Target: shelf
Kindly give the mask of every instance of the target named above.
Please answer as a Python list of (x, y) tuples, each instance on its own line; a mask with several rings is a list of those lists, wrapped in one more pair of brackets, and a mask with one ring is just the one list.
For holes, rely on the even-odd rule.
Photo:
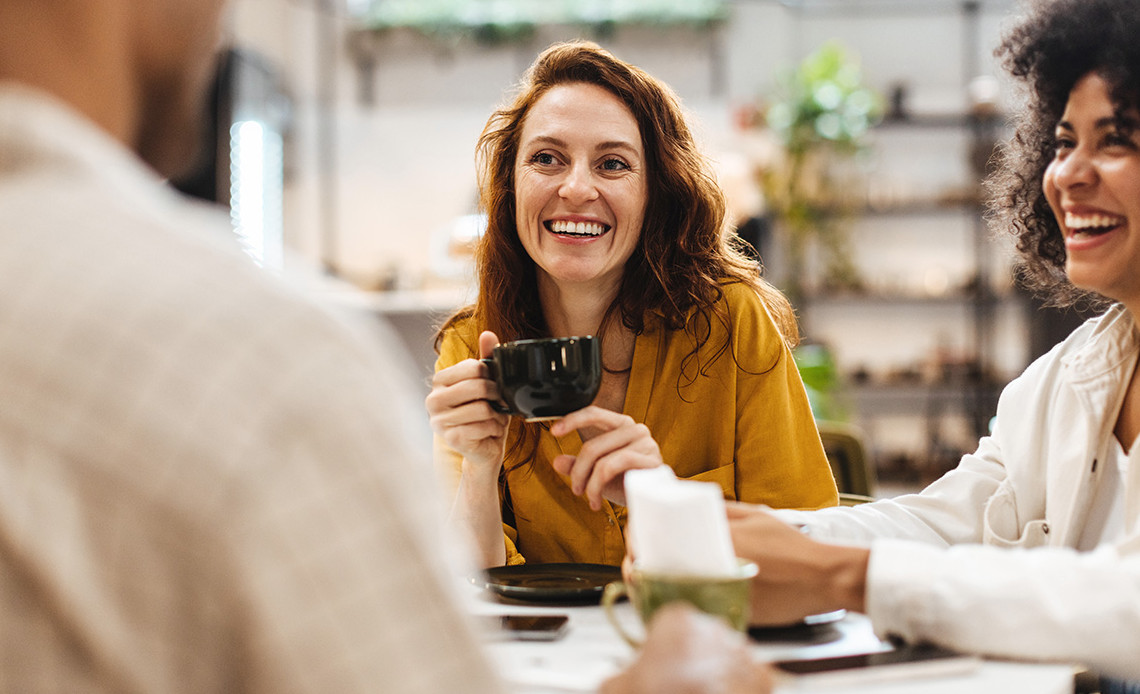
[(980, 114), (958, 113), (915, 113), (898, 116), (889, 115), (875, 125), (875, 129), (900, 128), (933, 129), (964, 129), (978, 127), (991, 127), (1002, 126), (1006, 124), (1008, 116), (1001, 113), (986, 113)]
[(941, 194), (928, 197), (897, 198), (893, 201), (880, 203), (862, 202), (816, 202), (820, 214), (833, 216), (854, 215), (908, 215), (953, 214), (976, 211), (982, 208), (983, 202), (980, 196), (974, 195), (965, 190), (957, 191), (949, 190)]
[(861, 216), (916, 216), (962, 214), (979, 212), (982, 207), (982, 201), (978, 198), (959, 198), (931, 199), (918, 199), (880, 205), (876, 204), (869, 204), (855, 209), (854, 214)]
[(843, 219), (848, 221), (869, 217), (891, 217), (949, 215), (980, 215), (983, 209), (983, 204), (980, 198), (967, 196), (964, 192), (961, 196), (950, 196), (903, 200), (889, 203), (854, 203), (849, 205), (831, 204), (819, 208), (817, 212), (822, 217)]
[(851, 401), (864, 416), (875, 416), (887, 412), (925, 417), (934, 412), (949, 410), (964, 412), (975, 401), (979, 394), (987, 394), (1000, 391), (1001, 385), (991, 381), (972, 381), (960, 380), (932, 383), (916, 380), (891, 383), (854, 383), (846, 386), (844, 396)]
[(448, 314), (471, 301), (469, 288), (454, 288), (434, 290), (368, 291), (354, 289), (330, 290), (325, 297), (346, 307), (367, 310), (383, 315), (406, 314), (418, 314), (429, 315)]
[[(950, 100), (920, 102), (901, 81), (888, 98), (891, 111), (871, 128), (868, 150), (881, 153), (880, 171), (890, 172), (885, 163), (902, 156), (906, 164), (895, 174), (841, 190), (822, 214), (838, 217), (873, 235), (865, 241), (891, 244), (878, 275), (863, 271), (868, 285), (864, 291), (827, 291), (827, 256), (796, 280), (805, 288), (796, 302), (806, 332), (817, 326), (833, 346), (838, 365), (877, 365), (889, 358), (899, 368), (880, 371), (862, 368), (845, 379), (836, 399), (849, 402), (866, 429), (888, 441), (899, 432), (876, 432), (875, 418), (915, 417), (925, 421), (918, 433), (928, 439), (924, 457), (936, 461), (945, 436), (972, 438), (986, 434), (1001, 386), (994, 377), (1010, 368), (1007, 342), (1018, 337), (1003, 324), (1023, 299), (1018, 293), (998, 284), (996, 248), (991, 251), (988, 231), (983, 221), (982, 181), (996, 143), (1006, 137), (1012, 120), (978, 77), (979, 34), (984, 12), (1012, 4), (1014, 0), (779, 0), (788, 9), (833, 20), (842, 17), (876, 19), (940, 13), (961, 16), (963, 93)], [(913, 346), (892, 344), (888, 356), (877, 348), (875, 327), (885, 324), (884, 337), (922, 330), (937, 321), (939, 331), (955, 330), (952, 354), (969, 354), (969, 360), (949, 361), (930, 346), (924, 333)], [(942, 231), (946, 232), (945, 252), (955, 254), (939, 264), (949, 267), (925, 284), (924, 262), (943, 251), (934, 245)], [(949, 168), (931, 179), (915, 174), (944, 165)], [(908, 265), (907, 252), (915, 253), (916, 262)]]
[(779, 0), (780, 4), (789, 9), (801, 12), (826, 14), (835, 17), (849, 17), (868, 18), (881, 16), (885, 14), (890, 16), (959, 14), (974, 12), (981, 10), (991, 11), (995, 10), (1006, 11), (1013, 9), (1015, 0)]
[(918, 394), (935, 397), (955, 397), (961, 394), (965, 388), (974, 384), (962, 381), (940, 382), (932, 383), (920, 380), (900, 380), (892, 382), (866, 382), (852, 383), (848, 385), (849, 390), (860, 397), (886, 399), (891, 399), (901, 397), (912, 397)]
[(960, 292), (941, 295), (866, 293), (823, 293), (806, 295), (803, 300), (809, 304), (827, 304), (836, 305), (873, 303), (879, 305), (949, 305), (976, 304), (984, 302), (998, 304), (1014, 301), (1020, 299), (1015, 293), (1009, 292), (1000, 294), (990, 293), (980, 296), (975, 293)]

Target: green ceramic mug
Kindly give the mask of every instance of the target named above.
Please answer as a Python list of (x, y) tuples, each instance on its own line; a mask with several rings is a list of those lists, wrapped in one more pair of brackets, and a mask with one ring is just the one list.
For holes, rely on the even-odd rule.
[(757, 574), (759, 567), (753, 562), (739, 558), (736, 572), (728, 576), (709, 576), (660, 573), (643, 570), (634, 563), (629, 583), (615, 582), (607, 585), (603, 594), (602, 603), (609, 621), (625, 641), (635, 648), (641, 646), (642, 640), (628, 632), (615, 613), (614, 605), (622, 596), (628, 596), (643, 623), (648, 625), (656, 611), (664, 605), (676, 601), (687, 602), (703, 612), (723, 618), (733, 628), (743, 632), (748, 628), (750, 612), (750, 582)]

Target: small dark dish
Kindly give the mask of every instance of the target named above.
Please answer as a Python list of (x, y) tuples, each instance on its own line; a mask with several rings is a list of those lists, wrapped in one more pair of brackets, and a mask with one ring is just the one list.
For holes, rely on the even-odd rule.
[(748, 635), (752, 640), (760, 642), (791, 642), (817, 644), (832, 642), (842, 637), (842, 632), (834, 626), (846, 616), (846, 610), (838, 610), (831, 612), (808, 616), (801, 621), (793, 624), (772, 626), (751, 626), (748, 630)]
[(607, 583), (621, 580), (621, 572), (619, 567), (607, 565), (582, 563), (543, 563), (496, 567), (486, 570), (481, 579), (485, 588), (503, 597), (526, 602), (587, 602), (598, 603)]

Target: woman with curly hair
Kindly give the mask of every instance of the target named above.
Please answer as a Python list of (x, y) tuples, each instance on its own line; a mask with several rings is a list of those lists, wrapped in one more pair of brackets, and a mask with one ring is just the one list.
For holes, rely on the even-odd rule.
[[(769, 568), (760, 578), (753, 611), (759, 619), (779, 621), (841, 607), (869, 613), (879, 634), (934, 642), (991, 656), (1081, 662), (1111, 677), (1140, 682), (1140, 379), (1137, 375), (1140, 341), (1135, 316), (1140, 315), (1140, 22), (1140, 4), (1133, 0), (1053, 0), (1035, 4), (996, 51), (1010, 73), (1029, 89), (1026, 109), (992, 186), (991, 221), (1016, 235), (1029, 283), (1061, 305), (1084, 299), (1107, 309), (1034, 363), (1002, 392), (993, 431), (955, 469), (920, 493), (849, 509), (776, 513), (776, 517), (807, 529), (811, 538), (759, 510), (740, 507), (730, 509), (737, 551)], [(1106, 680), (1104, 691), (1139, 691), (1119, 680)]]
[[(547, 48), (528, 70), (512, 103), (492, 115), (479, 140), (480, 192), (488, 226), (476, 251), (480, 291), (475, 304), (450, 317), (436, 339), (440, 356), (427, 405), (444, 465), (454, 473), (456, 495), (453, 518), (471, 534), (484, 566), (550, 561), (619, 564), (625, 554), (623, 472), (667, 463), (679, 477), (719, 483), (726, 497), (779, 507), (816, 508), (836, 504), (836, 489), (791, 352), (799, 334), (788, 300), (759, 276), (759, 267), (733, 246), (725, 232), (723, 195), (695, 144), (676, 96), (660, 81), (593, 44), (572, 41)], [(501, 340), (591, 334), (600, 337), (603, 368), (602, 386), (594, 403), (551, 424), (522, 422), (491, 409), (499, 391), (480, 360)]]

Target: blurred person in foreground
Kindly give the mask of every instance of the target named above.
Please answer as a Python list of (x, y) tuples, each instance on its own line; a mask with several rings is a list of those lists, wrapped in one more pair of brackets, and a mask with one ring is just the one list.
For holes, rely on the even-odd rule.
[[(481, 202), (488, 223), (477, 250), (479, 293), (475, 303), (449, 318), (436, 339), (440, 356), (427, 405), (437, 436), (440, 462), (457, 490), (452, 518), (474, 537), (484, 566), (533, 562), (584, 562), (617, 565), (625, 554), (624, 471), (667, 464), (682, 478), (716, 482), (727, 498), (786, 508), (819, 508), (837, 503), (836, 488), (791, 351), (799, 335), (788, 299), (760, 277), (758, 265), (739, 252), (726, 232), (724, 196), (688, 127), (679, 100), (667, 85), (589, 42), (571, 42), (548, 47), (528, 70), (510, 104), (492, 114), (478, 142)], [(499, 389), (480, 360), (500, 340), (579, 335), (600, 336), (603, 371), (602, 387), (593, 404), (552, 423), (527, 423), (492, 410)]]
[[(222, 0), (6, 0), (0, 4), (0, 692), (294, 692), (477, 693), (501, 691), (453, 591), (454, 578), (444, 559), (426, 452), (416, 449), (401, 356), (257, 267), (238, 249), (224, 216), (181, 199), (159, 176), (175, 174), (192, 151), (218, 38)], [(749, 661), (738, 633), (679, 608), (653, 626), (650, 644), (631, 668), (605, 685), (605, 692), (763, 690), (765, 673)]]
[[(741, 505), (729, 510), (738, 554), (756, 560), (761, 568), (754, 595), (754, 620), (779, 623), (842, 607), (868, 613), (880, 634), (935, 642), (966, 651), (1001, 657), (1081, 662), (1113, 677), (1140, 682), (1140, 380), (1136, 369), (1140, 343), (1135, 317), (1140, 313), (1140, 29), (1140, 4), (1132, 0), (1056, 0), (1032, 4), (996, 51), (1010, 73), (1028, 88), (1028, 100), (999, 172), (989, 181), (993, 191), (992, 222), (1015, 235), (1032, 284), (1062, 304), (1078, 300), (1100, 302), (1107, 308), (1034, 363), (1002, 392), (992, 433), (953, 470), (920, 493), (855, 507), (807, 513), (769, 512)], [(776, 519), (804, 526), (806, 535)]]

